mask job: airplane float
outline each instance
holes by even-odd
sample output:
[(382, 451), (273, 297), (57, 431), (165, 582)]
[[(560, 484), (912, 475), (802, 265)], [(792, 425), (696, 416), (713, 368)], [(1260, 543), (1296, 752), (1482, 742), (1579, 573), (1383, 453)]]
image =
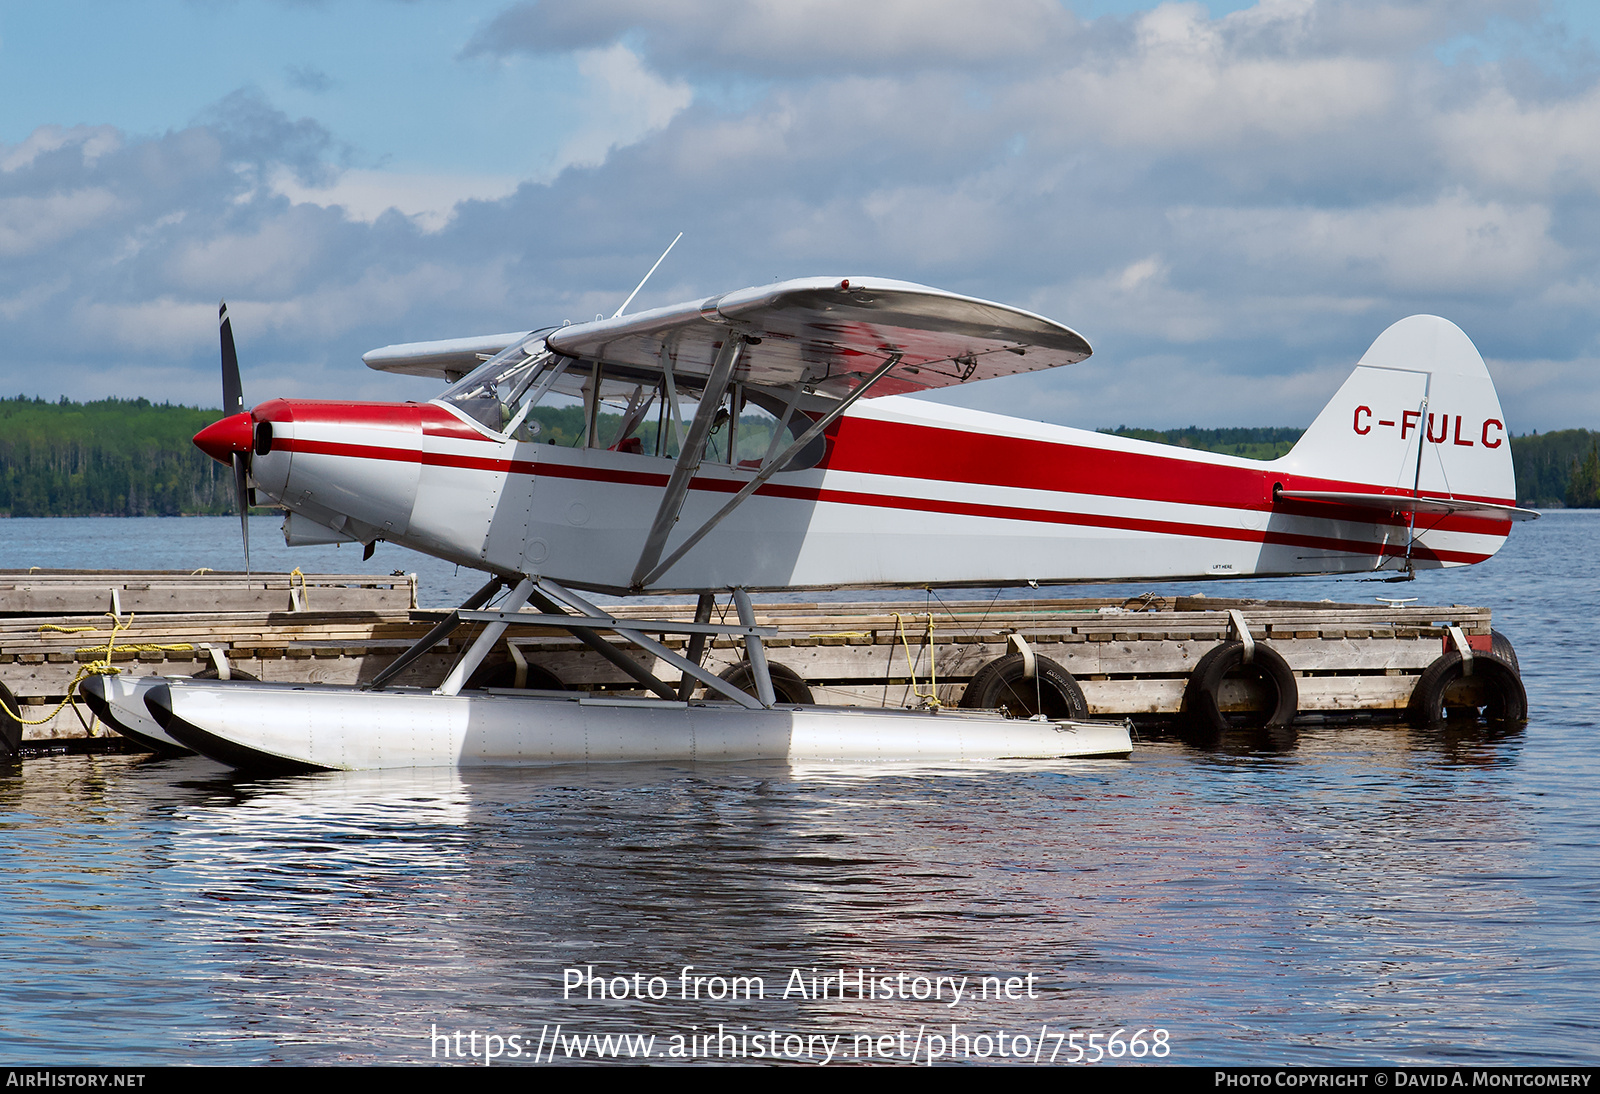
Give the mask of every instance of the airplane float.
[[(980, 711), (843, 709), (807, 705), (773, 683), (747, 591), (885, 586), (970, 586), (1383, 572), (1466, 565), (1490, 558), (1529, 511), (1516, 508), (1509, 435), (1490, 376), (1469, 338), (1446, 319), (1414, 315), (1386, 329), (1290, 453), (1270, 462), (1190, 450), (905, 398), (909, 394), (1082, 362), (1092, 349), (1075, 330), (1019, 309), (901, 281), (840, 277), (794, 280), (609, 319), (497, 336), (389, 346), (364, 355), (370, 368), (449, 381), (437, 399), (396, 404), (274, 399), (245, 410), (229, 319), (221, 309), (225, 416), (194, 438), (199, 448), (232, 467), (242, 515), (254, 497), (285, 508), (288, 543), (394, 543), (489, 573), (490, 582), (363, 689), (99, 676), (84, 689), (103, 719), (243, 767), (299, 769), (650, 759), (942, 759), (1126, 754), (1127, 726)], [(637, 679), (645, 699), (466, 687), (511, 622), (562, 627)], [(695, 622), (616, 620), (582, 594), (699, 593)], [(390, 681), (459, 624), (485, 627), (438, 689), (396, 688)], [(731, 634), (746, 643), (745, 688), (700, 666), (706, 638)], [(669, 683), (603, 637), (611, 632), (682, 675)], [(710, 622), (714, 593), (732, 591), (739, 624)], [(689, 635), (687, 656), (649, 636)]]

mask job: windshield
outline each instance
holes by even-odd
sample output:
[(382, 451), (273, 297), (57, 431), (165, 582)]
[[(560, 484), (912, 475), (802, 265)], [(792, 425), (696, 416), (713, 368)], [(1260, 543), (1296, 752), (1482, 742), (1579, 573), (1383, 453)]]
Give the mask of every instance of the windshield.
[(526, 414), (526, 409), (548, 384), (539, 381), (548, 380), (559, 364), (566, 361), (547, 350), (542, 339), (531, 337), (504, 350), (444, 392), (439, 398), (495, 432), (512, 436), (520, 440), (534, 440), (539, 434), (539, 422)]

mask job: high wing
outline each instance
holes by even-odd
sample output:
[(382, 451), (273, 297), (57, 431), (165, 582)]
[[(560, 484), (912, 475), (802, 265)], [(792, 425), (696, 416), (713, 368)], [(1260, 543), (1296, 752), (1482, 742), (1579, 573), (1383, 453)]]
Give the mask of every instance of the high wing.
[(410, 375), (441, 378), (454, 382), (474, 370), (486, 360), (511, 345), (527, 337), (529, 331), (511, 333), (390, 345), (370, 351), (363, 355), (364, 364), (376, 370)]
[[(730, 334), (743, 335), (744, 345), (731, 378), (772, 388), (796, 382), (829, 395), (845, 396), (891, 358), (896, 363), (872, 388), (870, 396), (908, 393), (1075, 363), (1091, 356), (1091, 347), (1079, 333), (1043, 317), (1008, 306), (901, 281), (869, 278), (807, 278), (757, 287), (626, 316), (556, 328), (544, 339), (549, 348), (565, 356), (657, 372), (670, 368), (678, 377), (709, 376), (719, 351)], [(363, 357), (370, 367), (422, 375), (448, 375), (468, 371), (486, 354), (510, 345), (526, 335), (511, 335), (384, 347)]]
[(709, 375), (721, 344), (732, 333), (745, 335), (746, 344), (733, 375), (736, 380), (774, 387), (797, 382), (838, 397), (850, 391), (893, 354), (901, 361), (873, 387), (872, 396), (913, 392), (1074, 363), (1087, 358), (1092, 351), (1085, 338), (1046, 318), (1006, 306), (906, 282), (868, 278), (807, 278), (749, 289), (618, 318), (559, 328), (546, 337), (550, 349), (582, 359), (660, 370), (665, 356), (678, 376)]

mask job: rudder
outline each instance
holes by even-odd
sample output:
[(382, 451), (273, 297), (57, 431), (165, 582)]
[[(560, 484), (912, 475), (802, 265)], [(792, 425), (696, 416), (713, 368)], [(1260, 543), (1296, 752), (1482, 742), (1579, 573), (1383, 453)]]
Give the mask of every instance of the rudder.
[(1510, 442), (1498, 396), (1481, 356), (1467, 335), (1450, 321), (1431, 315), (1415, 315), (1394, 323), (1375, 340), (1344, 384), (1277, 468), (1295, 477), (1302, 489), (1339, 489), (1477, 501), (1499, 506), (1515, 506), (1515, 481)]

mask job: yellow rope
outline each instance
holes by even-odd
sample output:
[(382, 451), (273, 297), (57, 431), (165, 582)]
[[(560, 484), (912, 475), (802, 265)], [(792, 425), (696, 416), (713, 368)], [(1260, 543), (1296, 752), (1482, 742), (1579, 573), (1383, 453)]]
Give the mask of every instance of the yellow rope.
[(899, 613), (893, 613), (897, 626), (897, 634), (904, 646), (910, 677), (912, 695), (934, 708), (942, 706), (936, 696), (936, 662), (934, 640), (934, 618), (932, 613), (928, 613), (928, 645), (930, 656), (930, 690), (927, 694), (918, 690), (914, 665), (904, 627), (904, 621)]
[[(74, 693), (83, 679), (93, 675), (118, 675), (122, 671), (111, 664), (115, 639), (119, 633), (131, 628), (134, 618), (131, 614), (125, 623), (108, 611), (107, 616), (112, 619), (111, 633), (104, 646), (78, 647), (76, 654), (105, 653), (103, 658), (84, 663), (69, 683), (64, 698), (44, 717), (37, 719), (26, 719), (6, 705), (0, 704), (6, 715), (24, 726), (45, 724), (58, 716), (69, 704), (75, 706)], [(194, 648), (190, 643), (164, 644), (137, 643), (123, 646), (123, 652), (169, 652), (188, 651)], [(40, 631), (52, 631), (64, 633), (77, 633), (99, 629), (91, 626), (69, 628), (55, 625), (41, 625)]]
[(302, 594), (302, 609), (309, 609), (309, 590), (305, 576), (298, 566), (290, 572), (290, 589), (293, 590), (295, 576), (299, 578)]
[[(123, 652), (177, 652), (192, 651), (195, 647), (188, 643), (163, 644), (145, 643), (125, 644), (122, 648)], [(84, 654), (102, 652), (110, 653), (109, 646), (79, 647), (75, 652), (79, 654)]]
[(850, 632), (838, 632), (815, 634), (808, 635), (809, 638), (817, 639), (824, 638), (850, 638), (857, 637), (864, 638), (872, 636), (870, 632), (848, 631)]

